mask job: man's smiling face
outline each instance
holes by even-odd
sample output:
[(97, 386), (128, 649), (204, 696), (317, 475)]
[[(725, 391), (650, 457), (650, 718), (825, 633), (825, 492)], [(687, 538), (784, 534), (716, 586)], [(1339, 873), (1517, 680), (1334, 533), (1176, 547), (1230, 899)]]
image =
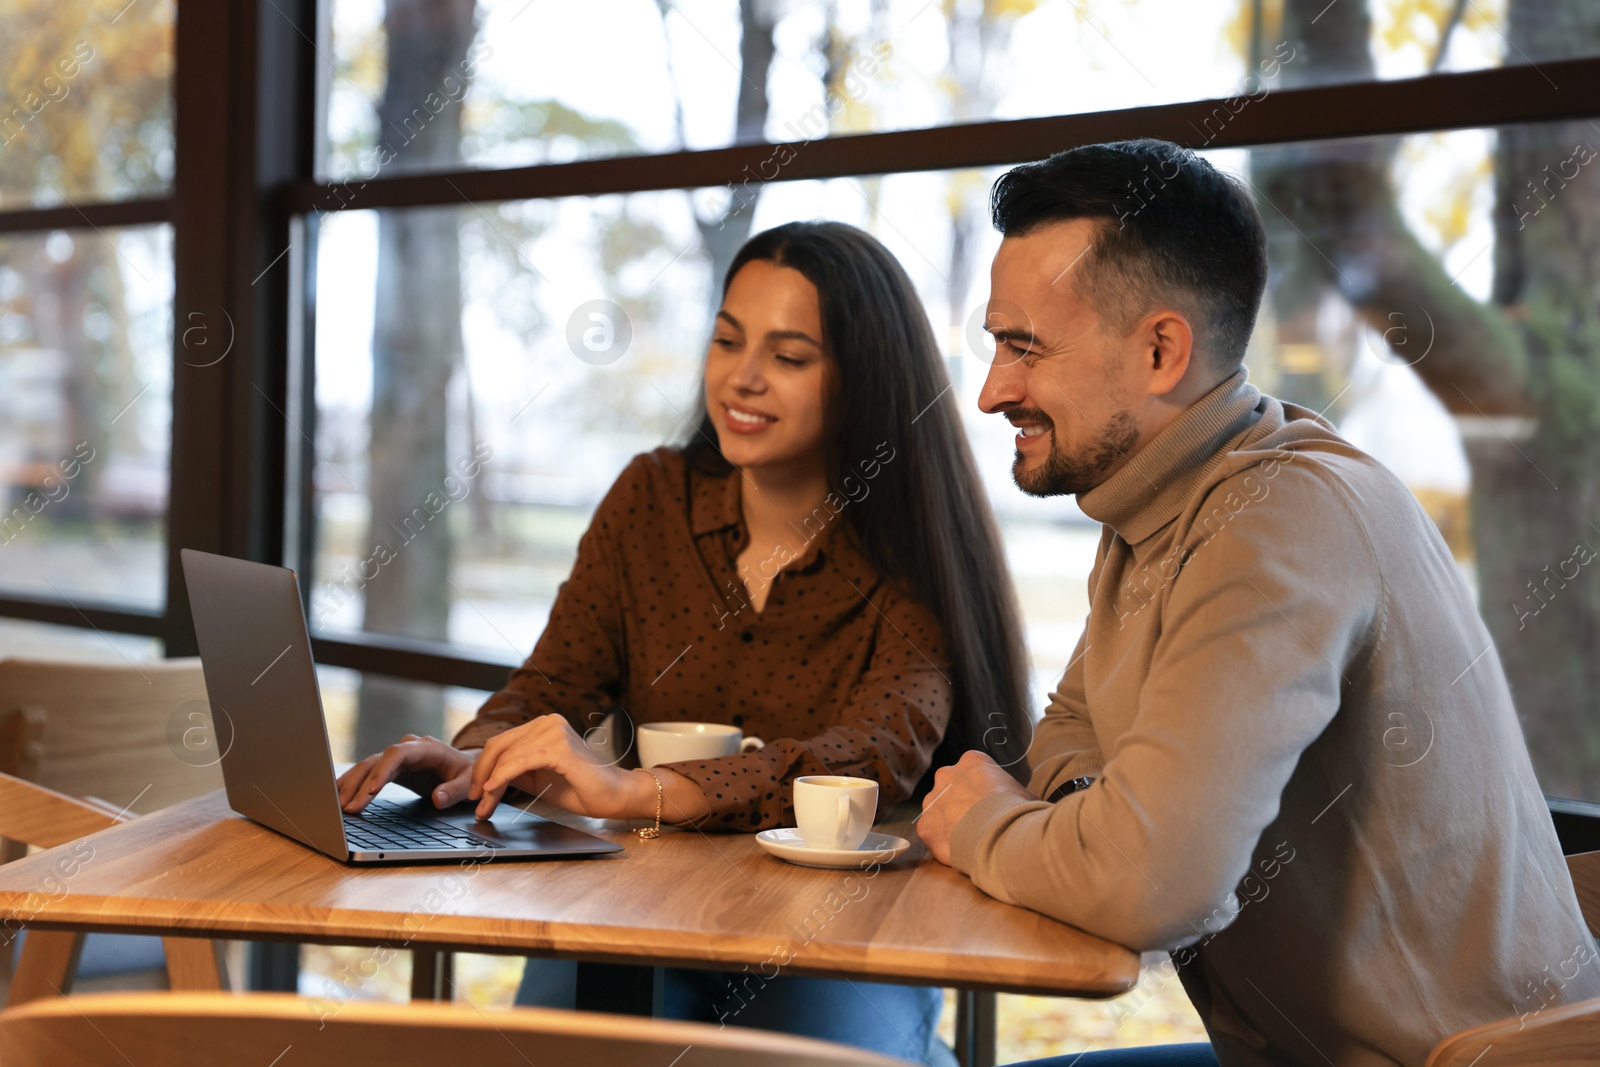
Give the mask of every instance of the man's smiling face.
[(978, 402), (983, 412), (1002, 414), (1018, 429), (1013, 477), (1020, 489), (1037, 496), (1079, 494), (1094, 488), (1122, 466), (1141, 441), (1137, 405), (1144, 400), (1140, 370), (1144, 346), (1139, 328), (1125, 336), (1082, 296), (1081, 272), (1093, 269), (1091, 246), (1099, 227), (1088, 219), (1075, 219), (1043, 224), (1018, 237), (1005, 237), (993, 262), (986, 327), (995, 337), (996, 353)]

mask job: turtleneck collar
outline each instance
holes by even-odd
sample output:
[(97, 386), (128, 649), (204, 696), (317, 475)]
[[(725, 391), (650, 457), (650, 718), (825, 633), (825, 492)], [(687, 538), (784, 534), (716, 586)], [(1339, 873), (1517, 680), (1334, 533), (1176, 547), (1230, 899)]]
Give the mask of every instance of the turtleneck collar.
[(1175, 519), (1203, 479), (1222, 458), (1223, 444), (1250, 428), (1260, 417), (1261, 392), (1247, 381), (1247, 371), (1241, 367), (1160, 431), (1107, 480), (1076, 498), (1084, 514), (1110, 527), (1129, 544), (1140, 543)]

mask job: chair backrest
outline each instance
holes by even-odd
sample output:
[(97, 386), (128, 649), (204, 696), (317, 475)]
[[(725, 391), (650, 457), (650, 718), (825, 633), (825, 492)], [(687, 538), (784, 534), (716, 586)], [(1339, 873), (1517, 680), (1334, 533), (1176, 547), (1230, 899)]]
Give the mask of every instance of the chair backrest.
[(192, 658), (127, 665), (116, 665), (0, 659), (0, 771), (73, 797), (96, 797), (141, 815), (221, 787), (222, 778), (199, 659)]
[[(1444, 1037), (1432, 1050), (1424, 1067), (1506, 1067), (1510, 1065), (1561, 1065), (1565, 1067), (1600, 1067), (1600, 998), (1542, 1008), (1528, 1014), (1498, 1019)], [(1569, 871), (1583, 917), (1592, 935), (1600, 931), (1600, 850), (1566, 855)], [(1568, 829), (1581, 831), (1586, 838), (1591, 831), (1580, 824), (1569, 824)]]
[(353, 1063), (381, 1063), (388, 1067), (436, 1067), (441, 1063), (495, 1063), (582, 1064), (586, 1067), (634, 1067), (639, 1064), (685, 1067), (793, 1067), (907, 1067), (907, 1062), (832, 1043), (742, 1028), (721, 1028), (705, 1024), (534, 1008), (486, 1013), (470, 1006), (417, 1002), (406, 1005), (331, 1001), (277, 994), (245, 995), (144, 993), (91, 995), (37, 1000), (0, 1013), (0, 1043), (6, 1067), (100, 1067), (107, 1063), (159, 1063), (166, 1067), (194, 1067), (274, 1062), (292, 1046), (294, 1067), (346, 1067)]
[(1600, 851), (1596, 851), (1567, 856), (1566, 860), (1582, 914), (1592, 934), (1600, 935)]

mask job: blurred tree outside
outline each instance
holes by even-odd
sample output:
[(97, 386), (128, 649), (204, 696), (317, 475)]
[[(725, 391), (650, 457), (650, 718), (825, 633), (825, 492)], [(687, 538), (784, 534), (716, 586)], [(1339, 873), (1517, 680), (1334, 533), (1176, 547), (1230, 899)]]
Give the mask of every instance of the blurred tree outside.
[[(869, 0), (869, 16), (864, 33), (851, 34), (839, 29), (836, 0), (820, 4), (821, 28), (810, 46), (821, 99), (801, 114), (773, 114), (767, 89), (778, 52), (777, 35), (781, 21), (799, 7), (768, 0), (740, 0), (740, 72), (732, 144), (770, 142), (797, 145), (773, 152), (743, 172), (743, 179), (702, 197), (688, 194), (710, 280), (705, 328), (707, 333), (720, 300), (722, 281), (735, 254), (750, 236), (754, 215), (768, 181), (779, 180), (784, 168), (810, 139), (874, 128), (871, 106), (865, 100), (863, 70), (877, 71), (881, 48), (889, 36), (887, 0)], [(682, 98), (676, 89), (677, 72), (673, 69), (668, 14), (675, 9), (667, 0), (655, 0), (667, 38), (668, 75), (674, 84), (673, 113), (678, 145), (687, 146)], [(869, 207), (875, 204), (876, 179), (865, 178)]]
[[(461, 320), (466, 296), (462, 287), (462, 238), (489, 264), (492, 274), (474, 281), (495, 287), (494, 314), (515, 332), (527, 337), (566, 326), (542, 321), (536, 298), (525, 291), (543, 280), (527, 251), (544, 230), (542, 204), (461, 210), (446, 208), (380, 212), (370, 422), (367, 530), (360, 543), (364, 556), (380, 544), (393, 545), (374, 580), (364, 583), (363, 630), (448, 642), (451, 606), (466, 596), (452, 580), (459, 524), (449, 509), (419, 532), (425, 501), (465, 454), (451, 453), (453, 409), (464, 425), (467, 451), (478, 441), (473, 383), (465, 380)], [(477, 34), (478, 7), (471, 1), (386, 0), (383, 32), (363, 41), (341, 73), (358, 85), (384, 73), (373, 129), (363, 131), (394, 150), (386, 169), (434, 169), (461, 165), (468, 123), (481, 143), (517, 138), (574, 139), (590, 149), (637, 151), (635, 138), (620, 122), (592, 119), (556, 100), (524, 101), (472, 96), (423, 120), (422, 100), (460, 70)], [(360, 684), (354, 744), (356, 752), (375, 752), (402, 734), (437, 732), (444, 713), (442, 691), (366, 673)], [(765, 87), (775, 49), (772, 35), (779, 8), (765, 0), (740, 0), (742, 76), (735, 123), (739, 140), (763, 140), (768, 111)], [(625, 202), (616, 210), (597, 209), (594, 238), (599, 262), (608, 280), (671, 245), (658, 226), (629, 212)], [(748, 235), (754, 195), (694, 216), (703, 251), (719, 274)], [(599, 399), (590, 388), (575, 406), (601, 421), (655, 407), (653, 393), (630, 386)], [(481, 477), (464, 504), (477, 534), (494, 535)], [(356, 161), (365, 135), (336, 146), (335, 172), (363, 171)], [(651, 293), (618, 293), (623, 309), (646, 313)]]
[[(1487, 304), (1468, 296), (1403, 221), (1391, 175), (1399, 141), (1383, 139), (1256, 149), (1250, 165), (1274, 263), (1270, 292), (1286, 363), (1293, 364), (1279, 392), (1319, 410), (1335, 401), (1320, 372), (1318, 309), (1331, 297), (1347, 302), (1457, 419), (1471, 472), (1470, 524), (1481, 608), (1508, 676), (1542, 785), (1547, 793), (1600, 799), (1600, 585), (1584, 565), (1600, 542), (1600, 333), (1600, 167), (1586, 164), (1600, 142), (1592, 122), (1562, 122), (1498, 130), (1493, 155), (1493, 287)], [(1373, 76), (1372, 12), (1366, 3), (1286, 0), (1277, 13), (1254, 3), (1255, 41), (1287, 41), (1299, 54), (1281, 67), (1284, 87)], [(1592, 55), (1600, 46), (1600, 11), (1584, 0), (1510, 0), (1505, 29), (1508, 57)], [(1440, 27), (1434, 66), (1449, 46), (1449, 32), (1480, 14), (1472, 5), (1433, 2), (1430, 13)], [(1412, 723), (1419, 754), (1442, 724)]]
[(0, 106), (0, 209), (71, 200), (94, 201), (160, 194), (170, 185), (172, 162), (172, 47), (174, 0), (150, 0), (131, 9), (112, 0), (63, 4), (49, 0), (9, 0), (0, 7)]
[[(7, 514), (84, 441), (95, 451), (48, 514), (56, 539), (66, 530), (94, 541), (159, 538), (165, 494), (165, 446), (152, 438), (142, 412), (127, 409), (163, 376), (139, 365), (127, 285), (143, 285), (147, 300), (163, 282), (118, 252), (128, 232), (99, 233), (88, 228), (0, 238), (0, 425), (0, 503)], [(0, 209), (75, 204), (162, 194), (170, 184), (172, 161), (172, 44), (174, 3), (153, 0), (113, 21), (123, 4), (8, 0), (0, 15)], [(109, 497), (100, 490), (107, 472), (119, 466), (154, 475)]]
[[(456, 213), (447, 209), (380, 212), (374, 325), (368, 534), (362, 545), (389, 545), (394, 551), (364, 588), (364, 630), (442, 641), (449, 637), (452, 524), (447, 510), (436, 520), (424, 501), (456, 473), (447, 448), (449, 380), (462, 364), (460, 248)], [(377, 109), (380, 143), (413, 165), (452, 166), (460, 161), (461, 107), (451, 104), (434, 111), (425, 101), (442, 95), (447, 78), (460, 79), (476, 32), (476, 0), (385, 0), (384, 26), (387, 55), (384, 90)], [(361, 676), (355, 738), (358, 753), (376, 752), (406, 733), (427, 734), (439, 731), (444, 706), (436, 690), (373, 674)]]
[[(948, 121), (953, 124), (989, 119), (1008, 89), (1008, 51), (1016, 20), (1038, 8), (1038, 0), (983, 0), (975, 5), (943, 0), (949, 61), (943, 87), (946, 94)], [(982, 266), (976, 254), (976, 243), (989, 226), (988, 199), (989, 183), (981, 170), (952, 171), (948, 179), (948, 206), (951, 231), (945, 280), (948, 314), (948, 352), (961, 353), (967, 344), (964, 333), (968, 317), (975, 311), (968, 303), (977, 269)], [(957, 358), (950, 362), (952, 376), (958, 386), (968, 361)], [(1075, 12), (1081, 20), (1090, 17), (1081, 9)]]
[[(740, 0), (739, 84), (736, 102), (733, 144), (767, 141), (769, 75), (777, 50), (773, 35), (781, 9), (771, 0)], [(762, 174), (752, 174), (749, 181), (730, 184), (715, 203), (701, 203), (688, 193), (702, 253), (709, 261), (711, 284), (708, 294), (707, 330), (720, 302), (720, 285), (727, 268), (739, 248), (747, 240), (763, 186)], [(678, 90), (672, 60), (669, 13), (675, 10), (669, 0), (655, 0), (661, 21), (669, 76), (674, 85), (673, 116), (679, 147), (687, 144), (682, 97)]]

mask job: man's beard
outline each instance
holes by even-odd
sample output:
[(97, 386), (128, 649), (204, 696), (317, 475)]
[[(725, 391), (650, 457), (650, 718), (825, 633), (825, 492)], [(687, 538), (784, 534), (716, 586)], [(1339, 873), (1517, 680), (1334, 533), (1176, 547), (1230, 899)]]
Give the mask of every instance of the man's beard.
[[(1127, 409), (1115, 413), (1100, 430), (1096, 437), (1073, 456), (1061, 451), (1055, 438), (1053, 422), (1049, 431), (1052, 437), (1051, 449), (1043, 464), (1035, 470), (1023, 470), (1024, 456), (1018, 451), (1013, 468), (1014, 481), (1023, 492), (1040, 497), (1082, 494), (1101, 484), (1110, 468), (1129, 454), (1139, 439), (1137, 425)], [(1027, 412), (1027, 420), (1050, 421), (1042, 412)]]

